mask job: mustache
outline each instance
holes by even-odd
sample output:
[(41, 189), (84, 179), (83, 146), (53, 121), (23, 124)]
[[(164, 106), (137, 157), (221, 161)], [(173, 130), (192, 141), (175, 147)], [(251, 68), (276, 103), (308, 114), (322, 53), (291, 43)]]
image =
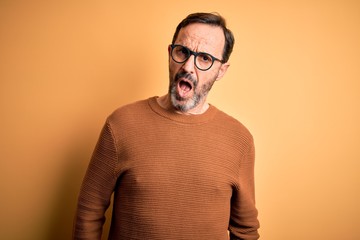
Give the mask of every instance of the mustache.
[(186, 72), (179, 72), (181, 73), (177, 73), (175, 76), (175, 80), (176, 82), (181, 78), (187, 79), (189, 81), (195, 86), (197, 85), (197, 81), (193, 78), (191, 74)]

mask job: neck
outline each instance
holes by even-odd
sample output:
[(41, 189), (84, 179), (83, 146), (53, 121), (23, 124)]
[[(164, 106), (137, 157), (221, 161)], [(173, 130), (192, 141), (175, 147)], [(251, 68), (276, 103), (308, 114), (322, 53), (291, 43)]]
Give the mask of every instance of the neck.
[(170, 96), (168, 94), (157, 98), (157, 100), (158, 104), (163, 108), (169, 110), (171, 110), (177, 113), (181, 114), (190, 115), (194, 115), (203, 114), (209, 108), (209, 104), (207, 102), (201, 103), (196, 107), (195, 108), (185, 112), (181, 111), (180, 111), (173, 106), (171, 102)]

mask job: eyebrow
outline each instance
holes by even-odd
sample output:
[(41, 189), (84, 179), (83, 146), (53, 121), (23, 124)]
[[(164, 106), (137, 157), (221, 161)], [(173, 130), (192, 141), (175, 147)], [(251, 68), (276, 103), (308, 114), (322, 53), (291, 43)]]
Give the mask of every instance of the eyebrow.
[(210, 55), (216, 59), (217, 60), (221, 62), (222, 63), (223, 63), (225, 62), (221, 59), (222, 57), (221, 55), (221, 58), (217, 58), (219, 57), (214, 56), (214, 54), (204, 51), (195, 51), (191, 49), (191, 48), (186, 45), (179, 43), (174, 43), (171, 45), (179, 45), (185, 47), (191, 51), (191, 52), (198, 53), (205, 53)]

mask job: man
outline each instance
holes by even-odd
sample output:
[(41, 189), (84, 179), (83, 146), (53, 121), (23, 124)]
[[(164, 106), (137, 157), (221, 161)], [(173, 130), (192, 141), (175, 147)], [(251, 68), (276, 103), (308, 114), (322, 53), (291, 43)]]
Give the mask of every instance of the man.
[(102, 131), (82, 185), (74, 227), (74, 239), (101, 239), (104, 214), (110, 203), (112, 193), (114, 193), (113, 211), (109, 236), (110, 240), (214, 240), (237, 239), (258, 239), (258, 223), (254, 192), (254, 147), (252, 135), (241, 123), (206, 102), (206, 98), (214, 82), (222, 78), (229, 66), (228, 60), (234, 44), (233, 35), (226, 27), (224, 18), (216, 14), (196, 13), (190, 15), (179, 24), (174, 35), (172, 43), (168, 48), (169, 58), (169, 91), (165, 96), (154, 97), (121, 107), (109, 116)]

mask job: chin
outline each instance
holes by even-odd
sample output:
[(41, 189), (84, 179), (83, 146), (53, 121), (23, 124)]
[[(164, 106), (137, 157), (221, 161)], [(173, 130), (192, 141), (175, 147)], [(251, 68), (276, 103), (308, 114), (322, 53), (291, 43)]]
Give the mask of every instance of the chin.
[(171, 102), (174, 107), (175, 108), (179, 111), (183, 112), (187, 112), (193, 109), (199, 104), (200, 100), (200, 98), (196, 95), (193, 97), (189, 99), (184, 99), (179, 96), (177, 96), (177, 94), (173, 93), (175, 94), (171, 94)]

